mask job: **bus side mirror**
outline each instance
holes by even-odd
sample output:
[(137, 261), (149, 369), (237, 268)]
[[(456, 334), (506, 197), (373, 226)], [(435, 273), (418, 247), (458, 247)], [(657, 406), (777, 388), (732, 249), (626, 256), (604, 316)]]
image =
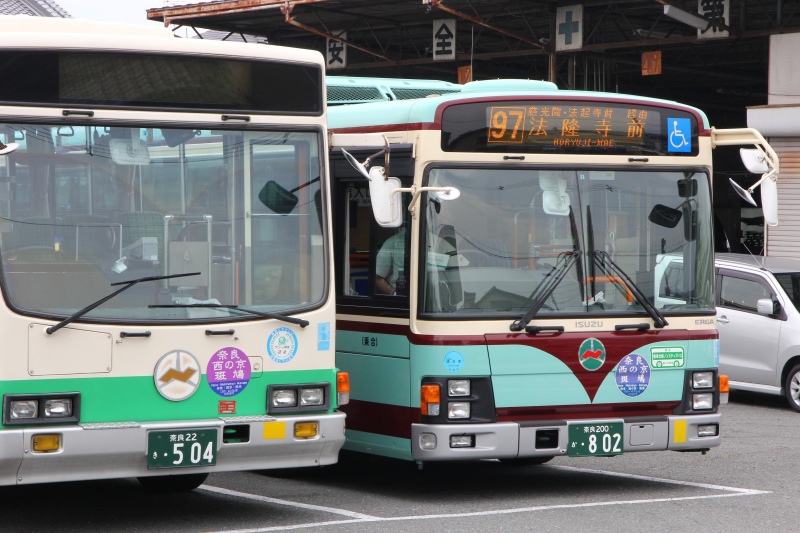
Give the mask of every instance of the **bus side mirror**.
[(765, 222), (770, 226), (776, 226), (778, 222), (778, 204), (777, 195), (776, 176), (766, 176), (770, 171), (770, 167), (768, 163), (766, 154), (761, 150), (757, 148), (740, 148), (740, 156), (745, 166), (750, 173), (763, 174), (760, 182), (749, 189), (745, 189), (737, 184), (730, 178), (729, 179), (732, 186), (739, 196), (753, 206), (758, 206), (753, 198), (752, 193), (756, 186), (760, 183), (761, 187), (761, 192), (762, 208)]
[(380, 226), (396, 228), (402, 224), (402, 201), (399, 193), (393, 192), (401, 187), (399, 178), (385, 177), (385, 169), (379, 165), (368, 170), (365, 165), (357, 161), (354, 156), (342, 148), (342, 152), (349, 163), (365, 178), (369, 181), (370, 198), (374, 217)]
[(770, 226), (776, 226), (778, 223), (778, 198), (776, 182), (774, 178), (766, 178), (761, 185), (761, 191), (762, 209), (765, 222)]

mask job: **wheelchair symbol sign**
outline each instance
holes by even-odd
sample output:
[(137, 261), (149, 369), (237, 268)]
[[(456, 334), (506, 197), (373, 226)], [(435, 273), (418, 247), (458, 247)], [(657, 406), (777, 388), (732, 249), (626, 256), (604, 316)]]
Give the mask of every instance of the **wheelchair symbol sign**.
[(692, 151), (691, 140), (691, 120), (686, 118), (668, 118), (668, 152), (680, 152), (684, 153)]

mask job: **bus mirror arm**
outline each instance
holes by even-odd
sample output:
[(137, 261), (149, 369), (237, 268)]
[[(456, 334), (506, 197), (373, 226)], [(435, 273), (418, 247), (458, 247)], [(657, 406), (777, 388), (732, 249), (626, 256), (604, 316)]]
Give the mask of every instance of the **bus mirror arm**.
[(762, 174), (761, 178), (748, 189), (744, 189), (729, 178), (731, 185), (740, 197), (752, 205), (757, 205), (752, 195), (756, 188), (761, 186), (761, 196), (765, 222), (770, 226), (777, 226), (778, 220), (777, 179), (779, 172), (779, 159), (776, 153), (760, 132), (752, 128), (745, 128), (717, 129), (711, 128), (712, 146), (741, 145), (753, 145), (754, 148), (740, 149), (740, 155), (749, 172)]
[(454, 199), (460, 197), (460, 191), (454, 187), (401, 187), (399, 178), (393, 177), (387, 177), (385, 168), (381, 166), (376, 166), (368, 168), (371, 158), (385, 152), (378, 152), (361, 163), (350, 153), (342, 149), (343, 154), (348, 162), (365, 178), (369, 181), (370, 198), (375, 219), (378, 224), (383, 227), (399, 227), (403, 222), (401, 193), (409, 193), (413, 195), (408, 208), (409, 212), (416, 216), (416, 207), (423, 192), (432, 192), (437, 201)]
[(446, 187), (433, 187), (429, 186), (421, 187), (415, 187), (413, 186), (409, 188), (401, 188), (393, 190), (391, 194), (406, 192), (410, 193), (413, 195), (408, 207), (409, 212), (415, 213), (416, 206), (422, 193), (427, 192), (433, 193), (431, 196), (438, 200), (452, 200), (458, 198), (460, 195), (460, 190), (455, 187), (450, 186)]

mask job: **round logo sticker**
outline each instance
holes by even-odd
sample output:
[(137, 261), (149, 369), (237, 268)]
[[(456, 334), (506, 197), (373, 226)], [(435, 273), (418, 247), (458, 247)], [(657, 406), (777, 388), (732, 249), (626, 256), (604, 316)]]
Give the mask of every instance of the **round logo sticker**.
[(606, 357), (606, 351), (604, 346), (601, 341), (595, 338), (589, 338), (582, 342), (579, 348), (578, 358), (580, 363), (586, 370), (593, 371), (597, 370), (604, 364)]
[(627, 396), (632, 397), (637, 396), (643, 393), (649, 385), (650, 375), (650, 366), (645, 358), (636, 354), (631, 354), (624, 357), (616, 367), (615, 377), (617, 386), (621, 392)]
[(451, 372), (455, 372), (459, 371), (463, 368), (464, 364), (464, 359), (462, 354), (456, 351), (452, 351), (445, 354), (443, 362), (446, 369)]
[(199, 362), (191, 353), (181, 350), (174, 350), (162, 356), (157, 363), (154, 372), (154, 382), (159, 393), (165, 398), (172, 401), (179, 401), (187, 399), (195, 393), (201, 381), (201, 374)]
[(270, 334), (266, 345), (268, 354), (271, 359), (279, 363), (284, 363), (288, 362), (296, 355), (298, 342), (295, 333), (287, 328), (283, 327), (277, 329)]
[(210, 359), (207, 368), (206, 375), (209, 386), (218, 394), (225, 397), (233, 396), (241, 392), (248, 384), (251, 377), (251, 367), (249, 359), (245, 353), (235, 347), (227, 347), (217, 351)]

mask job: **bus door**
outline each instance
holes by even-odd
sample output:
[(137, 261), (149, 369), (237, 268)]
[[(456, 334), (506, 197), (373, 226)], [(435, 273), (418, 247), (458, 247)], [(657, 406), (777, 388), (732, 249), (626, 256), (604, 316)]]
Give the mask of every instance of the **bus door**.
[[(382, 228), (374, 220), (367, 181), (357, 176), (345, 160), (333, 157), (331, 162), (334, 179), (334, 219), (339, 225), (335, 229), (339, 245), (336, 251), (337, 297), (336, 365), (349, 373), (351, 383), (350, 404), (342, 408), (348, 415), (348, 437), (346, 448), (405, 458), (409, 457), (408, 441), (415, 412), (412, 407), (419, 402), (410, 392), (409, 291), (412, 281), (410, 244), (411, 240), (410, 217), (406, 216), (400, 228)], [(407, 214), (408, 194), (403, 209)]]

